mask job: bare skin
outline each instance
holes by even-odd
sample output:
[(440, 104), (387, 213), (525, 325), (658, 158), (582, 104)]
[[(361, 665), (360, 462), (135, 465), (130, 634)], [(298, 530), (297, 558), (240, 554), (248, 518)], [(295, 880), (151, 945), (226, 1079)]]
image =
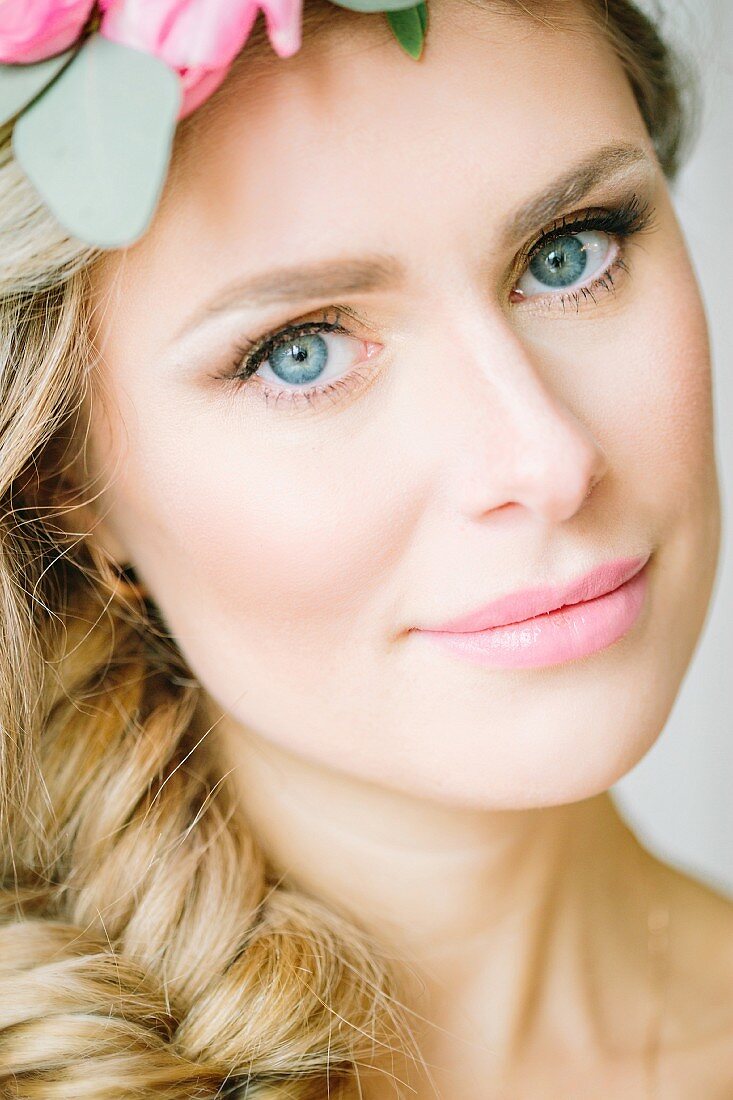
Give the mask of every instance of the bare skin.
[[(99, 396), (92, 410), (91, 458), (109, 484), (97, 536), (120, 561), (134, 563), (205, 689), (212, 728), (242, 793), (242, 806), (275, 868), (360, 921), (400, 960), (405, 1000), (429, 1072), (385, 1055), (362, 1074), (363, 1097), (468, 1100), (528, 1098), (721, 1099), (733, 1092), (733, 902), (647, 853), (616, 812), (608, 790), (660, 736), (704, 625), (718, 561), (720, 522), (706, 319), (668, 190), (623, 71), (605, 42), (577, 20), (558, 27), (442, 0), (433, 4), (430, 49), (418, 67), (402, 58), (382, 22), (348, 15), (291, 59), (239, 69), (197, 116), (149, 234), (99, 273), (97, 327)], [(584, 659), (535, 670), (488, 670), (428, 650), (410, 628), (434, 623), (518, 588), (566, 580), (609, 558), (650, 551), (650, 597), (630, 633)], [(514, 294), (526, 271), (516, 257), (557, 219), (615, 206), (632, 194), (654, 206), (654, 228), (628, 241), (613, 283), (561, 306), (556, 294)], [(346, 334), (328, 336), (336, 376), (353, 380), (315, 408), (264, 402), (263, 387), (282, 396), (287, 386), (265, 367), (239, 390), (219, 379), (243, 344), (294, 320), (318, 320), (337, 303), (359, 312)], [(252, 307), (232, 300), (200, 313), (231, 282), (279, 266), (391, 252), (404, 268), (403, 282)], [(671, 913), (657, 1080), (650, 1078), (648, 1044), (657, 1009), (647, 940), (650, 905)], [(605, 150), (604, 170), (581, 197), (569, 194), (542, 217), (535, 199)]]
[[(607, 791), (575, 803), (518, 814), (514, 829), (497, 813), (493, 840), (478, 814), (470, 841), (465, 818), (445, 813), (440, 840), (419, 827), (432, 808), (382, 795), (355, 781), (335, 778), (256, 739), (232, 734), (230, 758), (243, 791), (248, 816), (278, 873), (352, 916), (387, 945), (402, 964), (403, 1002), (408, 1006), (424, 1066), (387, 1050), (360, 1079), (365, 1100), (401, 1097), (507, 1100), (541, 1097), (584, 1100), (590, 1096), (685, 1100), (729, 1097), (733, 1078), (733, 904), (719, 892), (658, 860), (633, 836)], [(650, 952), (649, 915), (659, 930), (652, 940), (659, 962)], [(483, 886), (498, 884), (490, 897)]]

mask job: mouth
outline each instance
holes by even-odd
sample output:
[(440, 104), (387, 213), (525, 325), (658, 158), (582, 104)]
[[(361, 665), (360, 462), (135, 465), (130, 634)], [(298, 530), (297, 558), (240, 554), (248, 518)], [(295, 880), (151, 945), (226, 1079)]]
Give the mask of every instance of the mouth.
[[(629, 632), (640, 617), (645, 606), (649, 581), (648, 558), (633, 566), (626, 564), (621, 571), (626, 577), (614, 586), (608, 574), (598, 570), (565, 587), (564, 598), (548, 595), (549, 590), (534, 590), (531, 596), (521, 592), (521, 598), (536, 608), (539, 600), (542, 609), (528, 616), (512, 618), (506, 605), (488, 605), (492, 615), (504, 620), (497, 625), (485, 625), (487, 614), (486, 607), (478, 612), (480, 626), (471, 629), (417, 630), (415, 634), (455, 657), (492, 669), (522, 669), (547, 667), (588, 656), (610, 646)], [(618, 580), (619, 563), (613, 563)]]
[(475, 633), (498, 627), (524, 623), (567, 606), (591, 601), (619, 589), (642, 570), (649, 560), (651, 552), (641, 556), (613, 559), (570, 581), (552, 586), (519, 590), (500, 597), (481, 607), (436, 626), (420, 629), (444, 633)]

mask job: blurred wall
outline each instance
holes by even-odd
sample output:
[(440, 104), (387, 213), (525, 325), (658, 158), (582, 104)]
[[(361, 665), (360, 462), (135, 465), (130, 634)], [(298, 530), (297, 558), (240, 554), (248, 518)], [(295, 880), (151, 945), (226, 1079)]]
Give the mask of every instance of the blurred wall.
[(647, 756), (612, 789), (618, 806), (643, 841), (662, 857), (733, 896), (733, 535), (733, 3), (729, 0), (663, 0), (676, 37), (695, 64), (703, 84), (704, 109), (698, 142), (675, 188), (676, 204), (706, 301), (713, 344), (715, 381), (717, 449), (723, 501), (723, 544), (715, 590), (705, 628), (665, 731)]

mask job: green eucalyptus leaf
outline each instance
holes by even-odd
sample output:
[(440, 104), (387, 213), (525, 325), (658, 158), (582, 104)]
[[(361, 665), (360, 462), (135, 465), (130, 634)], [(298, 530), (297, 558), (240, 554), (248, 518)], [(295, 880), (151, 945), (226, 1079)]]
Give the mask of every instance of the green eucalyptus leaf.
[(0, 125), (4, 125), (13, 118), (50, 84), (76, 53), (76, 46), (50, 58), (30, 64), (0, 64)]
[(423, 47), (427, 25), (427, 8), (425, 2), (421, 0), (419, 4), (408, 9), (385, 12), (386, 16), (395, 36), (402, 47), (411, 57), (418, 60), (421, 55)]
[(417, 4), (416, 9), (422, 26), (423, 38), (426, 36), (428, 24), (428, 10), (426, 0), (422, 0)]
[(181, 98), (180, 77), (154, 55), (112, 42), (97, 33), (90, 37), (57, 79), (20, 115), (13, 132), (13, 148), (18, 161), (59, 222), (75, 237), (105, 249), (128, 245), (144, 233), (153, 215), (166, 177)]
[(415, 6), (415, 0), (330, 0), (339, 6), (361, 12), (367, 12), (371, 13), (401, 10), (413, 7)]

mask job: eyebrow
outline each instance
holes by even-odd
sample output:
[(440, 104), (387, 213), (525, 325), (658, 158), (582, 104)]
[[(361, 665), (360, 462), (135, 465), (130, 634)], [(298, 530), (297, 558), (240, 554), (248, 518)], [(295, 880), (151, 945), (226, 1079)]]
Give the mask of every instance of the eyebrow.
[(510, 218), (505, 233), (505, 240), (510, 241), (525, 237), (535, 231), (537, 227), (548, 223), (562, 211), (578, 203), (590, 193), (594, 188), (634, 165), (645, 162), (651, 169), (652, 163), (644, 148), (633, 145), (606, 145), (566, 173), (537, 195), (521, 206)]
[[(372, 253), (365, 256), (317, 261), (276, 268), (229, 284), (192, 316), (178, 333), (179, 338), (210, 317), (237, 308), (255, 308), (278, 304), (330, 298), (334, 299), (358, 293), (399, 288), (405, 281), (405, 268), (392, 254)], [(578, 203), (596, 187), (636, 164), (646, 162), (651, 169), (652, 162), (647, 152), (640, 146), (625, 144), (608, 144), (595, 151), (563, 174), (511, 214), (502, 233), (505, 243), (514, 242), (527, 236), (552, 220), (569, 207)]]

